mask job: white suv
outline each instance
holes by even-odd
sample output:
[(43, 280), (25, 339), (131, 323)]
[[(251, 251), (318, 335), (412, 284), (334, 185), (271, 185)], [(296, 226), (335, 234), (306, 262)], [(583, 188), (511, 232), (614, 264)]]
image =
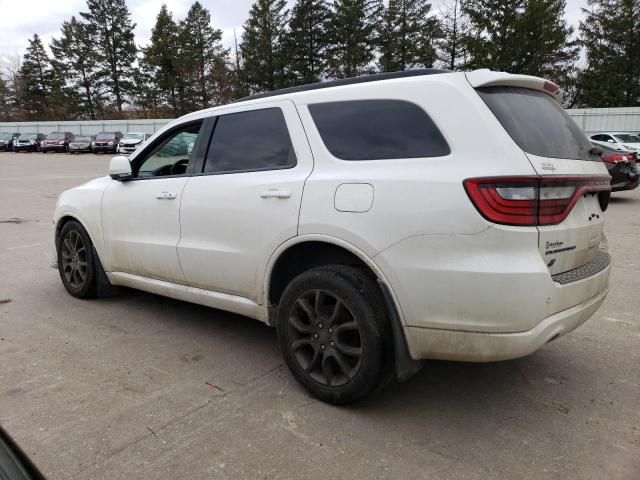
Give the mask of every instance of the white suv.
[(116, 157), (111, 160), (110, 175), (62, 193), (54, 215), (57, 262), (63, 284), (72, 295), (84, 298), (107, 293), (111, 285), (122, 285), (242, 314), (276, 327), (280, 349), (291, 372), (312, 394), (330, 403), (346, 403), (367, 395), (393, 374), (403, 380), (417, 370), (424, 358), (484, 362), (522, 357), (582, 324), (598, 309), (607, 294), (610, 263), (603, 233), (603, 214), (610, 196), (609, 175), (589, 141), (558, 103), (562, 94), (558, 86), (539, 78), (479, 70), (467, 74), (425, 70), (336, 81), (259, 95), (229, 105), (188, 114), (166, 126), (128, 158)]

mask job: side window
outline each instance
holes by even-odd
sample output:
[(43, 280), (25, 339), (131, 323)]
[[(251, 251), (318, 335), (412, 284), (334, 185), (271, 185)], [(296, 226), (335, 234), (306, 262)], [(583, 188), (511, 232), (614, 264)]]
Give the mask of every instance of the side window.
[(417, 105), (406, 101), (392, 100), (356, 100), (314, 104), (309, 105), (309, 110), (325, 145), (332, 155), (340, 159), (352, 161), (413, 158), (443, 156), (450, 154), (450, 148), (440, 131), (425, 111)]
[(149, 153), (144, 155), (141, 159), (136, 159), (137, 169), (134, 165), (134, 172), (136, 177), (140, 178), (155, 177), (171, 175), (181, 175), (186, 173), (187, 166), (195, 144), (198, 137), (202, 122), (191, 123), (183, 128), (173, 131), (162, 139)]
[(296, 159), (283, 113), (280, 108), (269, 108), (223, 115), (218, 117), (204, 167), (204, 173), (225, 173), (289, 168), (295, 166)]

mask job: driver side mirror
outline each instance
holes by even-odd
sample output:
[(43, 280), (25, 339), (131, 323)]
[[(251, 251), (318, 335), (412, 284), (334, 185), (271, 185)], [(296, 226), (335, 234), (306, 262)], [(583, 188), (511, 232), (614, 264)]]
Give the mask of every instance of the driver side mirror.
[(112, 179), (119, 181), (123, 181), (130, 180), (133, 176), (131, 166), (128, 157), (124, 156), (116, 156), (111, 159), (109, 167), (109, 174)]

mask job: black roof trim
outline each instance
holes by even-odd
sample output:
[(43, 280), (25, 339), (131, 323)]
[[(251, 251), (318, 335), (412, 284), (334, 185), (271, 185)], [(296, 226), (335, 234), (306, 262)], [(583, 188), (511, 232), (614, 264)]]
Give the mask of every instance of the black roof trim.
[(285, 88), (268, 92), (260, 93), (238, 99), (234, 103), (295, 93), (320, 89), (378, 81), (401, 78), (430, 75), (447, 73), (451, 73), (451, 70), (437, 69), (416, 69), (397, 72), (387, 72), (329, 81)]

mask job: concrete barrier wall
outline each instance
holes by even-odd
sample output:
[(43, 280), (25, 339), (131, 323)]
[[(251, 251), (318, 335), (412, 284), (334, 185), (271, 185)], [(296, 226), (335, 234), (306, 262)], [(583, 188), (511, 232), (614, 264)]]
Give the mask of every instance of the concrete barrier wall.
[(93, 121), (58, 121), (36, 122), (0, 122), (0, 132), (39, 133), (49, 134), (54, 131), (69, 131), (75, 134), (93, 135), (103, 131), (139, 132), (152, 134), (163, 126), (173, 120), (171, 119), (144, 119), (142, 120), (115, 120)]

